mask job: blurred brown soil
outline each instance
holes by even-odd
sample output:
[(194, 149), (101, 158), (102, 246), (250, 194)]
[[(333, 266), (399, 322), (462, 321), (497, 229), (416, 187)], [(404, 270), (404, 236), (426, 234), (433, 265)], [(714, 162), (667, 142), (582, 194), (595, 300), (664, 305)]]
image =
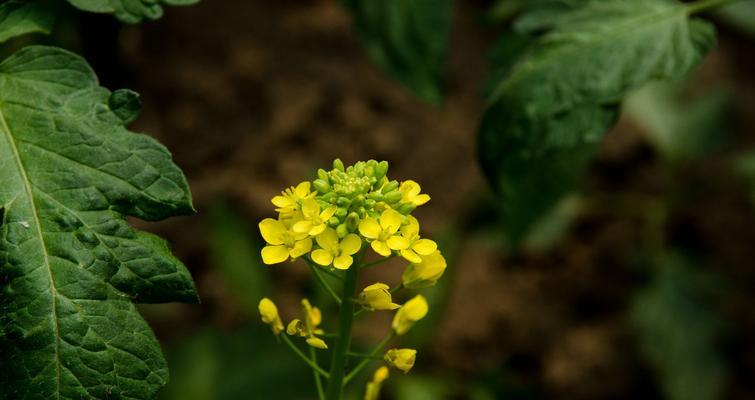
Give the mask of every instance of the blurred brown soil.
[[(484, 54), (489, 39), (478, 25), (478, 8), (457, 2), (445, 103), (438, 109), (423, 103), (382, 73), (365, 56), (346, 15), (335, 1), (208, 0), (191, 7), (171, 9), (161, 21), (121, 31), (123, 57), (136, 80), (129, 85), (142, 94), (146, 109), (134, 128), (154, 135), (171, 150), (190, 181), (199, 215), (147, 226), (166, 236), (197, 278), (203, 306), (171, 306), (172, 318), (150, 321), (165, 341), (207, 324), (229, 326), (238, 323), (239, 314), (227, 309), (227, 295), (208, 255), (206, 208), (219, 198), (230, 198), (252, 222), (271, 214), (270, 197), (339, 157), (348, 163), (369, 158), (389, 160), (393, 178), (417, 180), (434, 199), (417, 213), (430, 237), (460, 224), (486, 190), (475, 156), (475, 128), (483, 106), (479, 90), (486, 71)], [(563, 241), (550, 251), (508, 256), (492, 240), (462, 231), (449, 304), (428, 357), (435, 369), (473, 378), (483, 369), (503, 368), (516, 371), (522, 385), (540, 385), (549, 399), (648, 398), (649, 368), (639, 361), (625, 315), (628, 298), (643, 282), (631, 264), (648, 240), (642, 218), (620, 212), (610, 201), (583, 213)], [(754, 282), (752, 245), (755, 241), (753, 212), (740, 191), (716, 188), (696, 191), (693, 203), (686, 203), (669, 217), (669, 241), (698, 241), (711, 255), (711, 265), (737, 283)], [(630, 121), (624, 121), (610, 135), (587, 183), (588, 193), (630, 193), (639, 197), (667, 195), (663, 189), (673, 178), (649, 149)], [(736, 145), (753, 143), (755, 81), (747, 72), (755, 69), (755, 57), (744, 55), (741, 43), (726, 39), (702, 69), (701, 78), (735, 83), (738, 133)], [(735, 289), (723, 308), (751, 338), (755, 332), (752, 294)], [(755, 395), (746, 375), (755, 376), (755, 349), (750, 341), (742, 340), (738, 367), (743, 376), (733, 376), (731, 399)], [(683, 177), (695, 184), (729, 174), (724, 160), (713, 160), (701, 167), (684, 169)], [(280, 283), (293, 287), (307, 275), (293, 270), (275, 274)], [(374, 334), (369, 326), (358, 333), (365, 336)], [(283, 309), (296, 307), (292, 300)]]

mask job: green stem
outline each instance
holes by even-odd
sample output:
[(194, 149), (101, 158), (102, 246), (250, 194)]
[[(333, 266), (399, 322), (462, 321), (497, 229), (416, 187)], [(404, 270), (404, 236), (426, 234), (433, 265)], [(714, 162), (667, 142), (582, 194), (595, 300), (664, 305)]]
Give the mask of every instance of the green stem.
[(316, 279), (326, 290), (333, 298), (337, 304), (341, 305), (342, 301), (336, 293), (324, 279), (320, 273), (319, 267), (314, 264), (311, 260), (305, 257), (305, 259), (316, 278)]
[[(383, 351), (383, 349), (388, 343), (391, 340), (395, 337), (395, 332), (392, 331), (386, 338), (377, 345), (369, 355), (370, 357), (363, 360), (348, 374), (344, 380), (344, 385), (348, 384), (354, 378), (368, 365), (370, 361), (373, 361), (373, 357), (377, 357), (377, 354)], [(382, 357), (378, 357), (377, 359), (382, 359)]]
[(338, 333), (339, 337), (336, 339), (333, 351), (328, 383), (326, 390), (326, 400), (341, 400), (343, 390), (344, 374), (347, 356), (350, 347), (351, 341), (353, 317), (355, 301), (354, 298), (356, 290), (360, 262), (362, 257), (360, 256), (356, 262), (346, 272), (344, 279), (343, 290), (342, 294), (343, 300), (339, 314), (339, 324)]
[(693, 3), (689, 3), (686, 5), (688, 14), (694, 14), (703, 12), (720, 7), (738, 0), (699, 0)]
[(327, 379), (329, 379), (329, 374), (321, 368), (308, 357), (303, 353), (301, 351), (288, 337), (285, 333), (279, 335), (283, 340), (292, 350), (296, 354), (315, 371)]
[[(322, 383), (321, 378), (317, 371), (313, 370), (313, 374), (318, 395), (318, 400), (324, 400), (324, 392)], [(315, 349), (311, 347), (309, 349), (310, 354), (310, 358), (314, 364), (319, 366)]]

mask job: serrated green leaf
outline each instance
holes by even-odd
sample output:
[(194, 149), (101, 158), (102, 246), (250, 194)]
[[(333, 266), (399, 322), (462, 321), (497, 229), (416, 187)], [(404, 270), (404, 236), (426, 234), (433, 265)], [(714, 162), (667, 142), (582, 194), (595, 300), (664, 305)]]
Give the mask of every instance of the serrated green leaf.
[(655, 264), (656, 270), (650, 285), (638, 293), (633, 300), (630, 309), (630, 319), (638, 338), (640, 350), (655, 372), (668, 400), (715, 400), (721, 398), (727, 375), (727, 365), (717, 342), (722, 331), (721, 315), (711, 306), (710, 297), (717, 290), (718, 280), (694, 268), (683, 258), (677, 255), (666, 255)]
[(152, 138), (125, 130), (122, 119), (109, 108), (111, 93), (99, 85), (93, 72), (83, 59), (63, 49), (37, 46), (24, 48), (0, 64), (0, 206), (4, 210), (0, 236), (0, 331), (0, 353), (5, 367), (0, 369), (0, 399), (150, 398), (167, 382), (168, 372), (157, 340), (131, 302), (197, 301), (196, 291), (188, 270), (170, 252), (165, 241), (153, 235), (133, 230), (125, 219), (128, 215), (152, 221), (193, 212), (188, 186), (180, 170), (172, 163), (170, 153)]
[(391, 1), (357, 0), (342, 0), (353, 15), (355, 26), (371, 59), (393, 77), (411, 89), (416, 95), (425, 100), (434, 103), (440, 102), (442, 98), (442, 84), (451, 23), (451, 0), (413, 0)]
[(45, 7), (42, 1), (34, 0), (11, 0), (0, 4), (0, 43), (4, 42), (11, 38), (31, 33), (41, 33), (48, 34), (52, 27), (55, 18), (49, 8)]
[(189, 5), (197, 3), (200, 0), (67, 0), (74, 6), (82, 10), (97, 13), (112, 13), (120, 20), (127, 23), (137, 23), (145, 20), (152, 20), (160, 18), (163, 14), (162, 4), (179, 6), (182, 5)]
[(592, 0), (569, 12), (548, 14), (540, 21), (531, 21), (529, 26), (548, 27), (547, 31), (514, 62), (507, 74), (493, 88), (479, 131), (479, 154), (483, 168), (495, 189), (503, 194), (511, 239), (516, 243), (538, 217), (556, 203), (561, 196), (576, 187), (604, 134), (612, 125), (617, 115), (617, 106), (627, 92), (651, 81), (682, 78), (694, 68), (716, 40), (712, 26), (704, 21), (689, 18), (687, 7), (678, 2), (661, 0), (640, 0), (628, 2), (623, 0)]

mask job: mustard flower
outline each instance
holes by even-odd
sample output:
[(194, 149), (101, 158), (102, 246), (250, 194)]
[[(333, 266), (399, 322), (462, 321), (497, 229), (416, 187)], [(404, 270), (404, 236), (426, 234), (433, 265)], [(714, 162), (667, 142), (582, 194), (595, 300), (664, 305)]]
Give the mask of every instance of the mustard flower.
[(312, 306), (308, 299), (304, 298), (301, 302), (304, 313), (304, 322), (298, 319), (295, 319), (290, 322), (286, 328), (286, 334), (296, 336), (307, 337), (306, 341), (310, 346), (321, 349), (327, 349), (328, 347), (324, 340), (316, 336), (324, 334), (323, 330), (318, 328), (322, 320), (321, 311), (316, 307)]
[(425, 317), (428, 311), (428, 305), (426, 300), (422, 295), (418, 295), (405, 303), (396, 313), (392, 323), (392, 327), (397, 335), (402, 335), (409, 331), (415, 323)]
[(331, 206), (321, 211), (320, 206), (314, 198), (307, 198), (302, 201), (302, 219), (293, 225), (293, 230), (298, 233), (306, 233), (312, 236), (316, 236), (325, 230), (329, 219), (334, 215), (337, 210), (337, 206)]
[(428, 256), (437, 250), (437, 245), (434, 241), (427, 239), (421, 239), (419, 235), (419, 222), (412, 216), (407, 216), (407, 223), (402, 226), (400, 230), (401, 236), (406, 239), (408, 244), (407, 248), (400, 250), (400, 253), (403, 258), (413, 263), (420, 263), (422, 260), (419, 255)]
[(359, 297), (359, 302), (367, 309), (371, 311), (378, 310), (391, 310), (399, 308), (400, 306), (392, 302), (392, 297), (389, 290), (389, 286), (383, 283), (375, 283), (364, 288)]
[(443, 274), (447, 266), (446, 260), (439, 251), (435, 250), (432, 254), (420, 256), (420, 262), (410, 264), (405, 270), (402, 276), (402, 283), (404, 287), (411, 289), (416, 289), (428, 287), (434, 285)]
[(372, 240), (371, 245), (372, 249), (377, 253), (385, 257), (389, 256), (392, 250), (402, 250), (408, 248), (409, 244), (406, 238), (396, 234), (401, 227), (402, 217), (399, 213), (391, 209), (386, 209), (380, 216), (378, 221), (371, 217), (365, 217), (359, 224), (358, 229), (361, 235)]
[(273, 197), (271, 201), (276, 207), (276, 211), (280, 213), (282, 219), (291, 218), (295, 214), (301, 210), (301, 202), (305, 199), (313, 197), (317, 193), (311, 192), (311, 185), (309, 181), (299, 183), (296, 187), (291, 187), (282, 191), (280, 195)]
[(258, 224), (261, 233), (264, 239), (269, 245), (264, 247), (261, 252), (261, 255), (264, 263), (269, 265), (284, 262), (290, 257), (294, 259), (309, 252), (312, 246), (312, 241), (306, 233), (298, 233), (291, 230), (284, 222), (270, 218), (266, 218)]
[(353, 261), (352, 255), (356, 254), (361, 248), (361, 240), (357, 234), (348, 234), (339, 242), (338, 236), (335, 230), (331, 228), (326, 228), (323, 232), (316, 236), (316, 242), (321, 248), (313, 251), (311, 255), (313, 261), (324, 266), (328, 266), (332, 264), (335, 268), (342, 270), (346, 270), (352, 265)]
[(376, 370), (371, 381), (367, 383), (366, 391), (365, 393), (364, 400), (378, 400), (382, 384), (389, 376), (389, 371), (387, 367), (382, 366)]
[(412, 180), (406, 180), (400, 184), (399, 190), (402, 195), (401, 201), (404, 203), (410, 203), (416, 206), (420, 206), (426, 203), (430, 200), (430, 196), (426, 194), (420, 194), (421, 189), (420, 185), (416, 182)]
[(283, 329), (283, 324), (278, 313), (278, 310), (276, 306), (271, 300), (267, 298), (262, 298), (259, 303), (258, 308), (263, 322), (271, 326), (273, 333), (277, 336)]
[(404, 373), (408, 373), (414, 365), (416, 359), (416, 355), (417, 351), (414, 349), (390, 349), (385, 353), (384, 359), (388, 365), (392, 366), (404, 372)]

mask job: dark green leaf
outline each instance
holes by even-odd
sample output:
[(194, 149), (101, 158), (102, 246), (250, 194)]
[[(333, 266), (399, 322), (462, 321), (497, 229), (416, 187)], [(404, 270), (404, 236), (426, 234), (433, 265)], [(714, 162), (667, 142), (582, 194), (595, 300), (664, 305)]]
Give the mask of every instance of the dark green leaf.
[(418, 96), (432, 103), (439, 103), (442, 98), (442, 83), (451, 22), (451, 0), (413, 0), (391, 1), (357, 0), (343, 0), (348, 9), (352, 12), (356, 28), (359, 32), (367, 52), (374, 62), (396, 79), (408, 87)]
[(120, 20), (127, 23), (137, 23), (147, 19), (159, 19), (163, 14), (162, 4), (171, 5), (188, 5), (197, 3), (200, 0), (67, 0), (73, 5), (81, 10), (98, 13), (112, 13)]
[(507, 62), (513, 66), (492, 89), (479, 132), (479, 153), (483, 168), (495, 189), (503, 194), (511, 239), (515, 244), (537, 218), (553, 206), (558, 199), (577, 185), (605, 133), (612, 125), (617, 115), (617, 106), (627, 92), (651, 81), (682, 78), (692, 70), (714, 43), (715, 36), (711, 24), (689, 17), (687, 8), (679, 2), (660, 0), (640, 0), (628, 2), (623, 0), (592, 1), (569, 12), (547, 14), (539, 21), (531, 21), (529, 26), (548, 27), (547, 31), (514, 62)]
[(637, 334), (641, 351), (657, 374), (661, 385), (669, 400), (720, 400), (727, 374), (726, 363), (717, 344), (722, 328), (721, 317), (710, 304), (710, 298), (716, 289), (715, 280), (690, 266), (680, 256), (666, 256), (657, 263), (655, 275), (650, 285), (636, 296), (631, 306), (631, 321)]
[(36, 0), (11, 0), (0, 4), (0, 43), (14, 37), (30, 33), (49, 33), (54, 21), (54, 17), (49, 8), (45, 7), (42, 1)]
[(183, 174), (173, 163), (168, 150), (149, 137), (128, 131), (109, 105), (110, 92), (99, 86), (95, 75), (82, 58), (61, 49), (37, 46), (23, 49), (0, 64), (0, 205), (5, 209), (0, 234), (1, 321), (0, 354), (10, 368), (0, 368), (0, 398), (47, 398), (70, 399), (93, 398), (151, 398), (167, 381), (168, 373), (158, 342), (131, 302), (197, 301), (196, 290), (187, 269), (170, 252), (165, 241), (153, 235), (133, 230), (124, 218), (129, 215), (152, 221), (193, 212), (189, 190)]

